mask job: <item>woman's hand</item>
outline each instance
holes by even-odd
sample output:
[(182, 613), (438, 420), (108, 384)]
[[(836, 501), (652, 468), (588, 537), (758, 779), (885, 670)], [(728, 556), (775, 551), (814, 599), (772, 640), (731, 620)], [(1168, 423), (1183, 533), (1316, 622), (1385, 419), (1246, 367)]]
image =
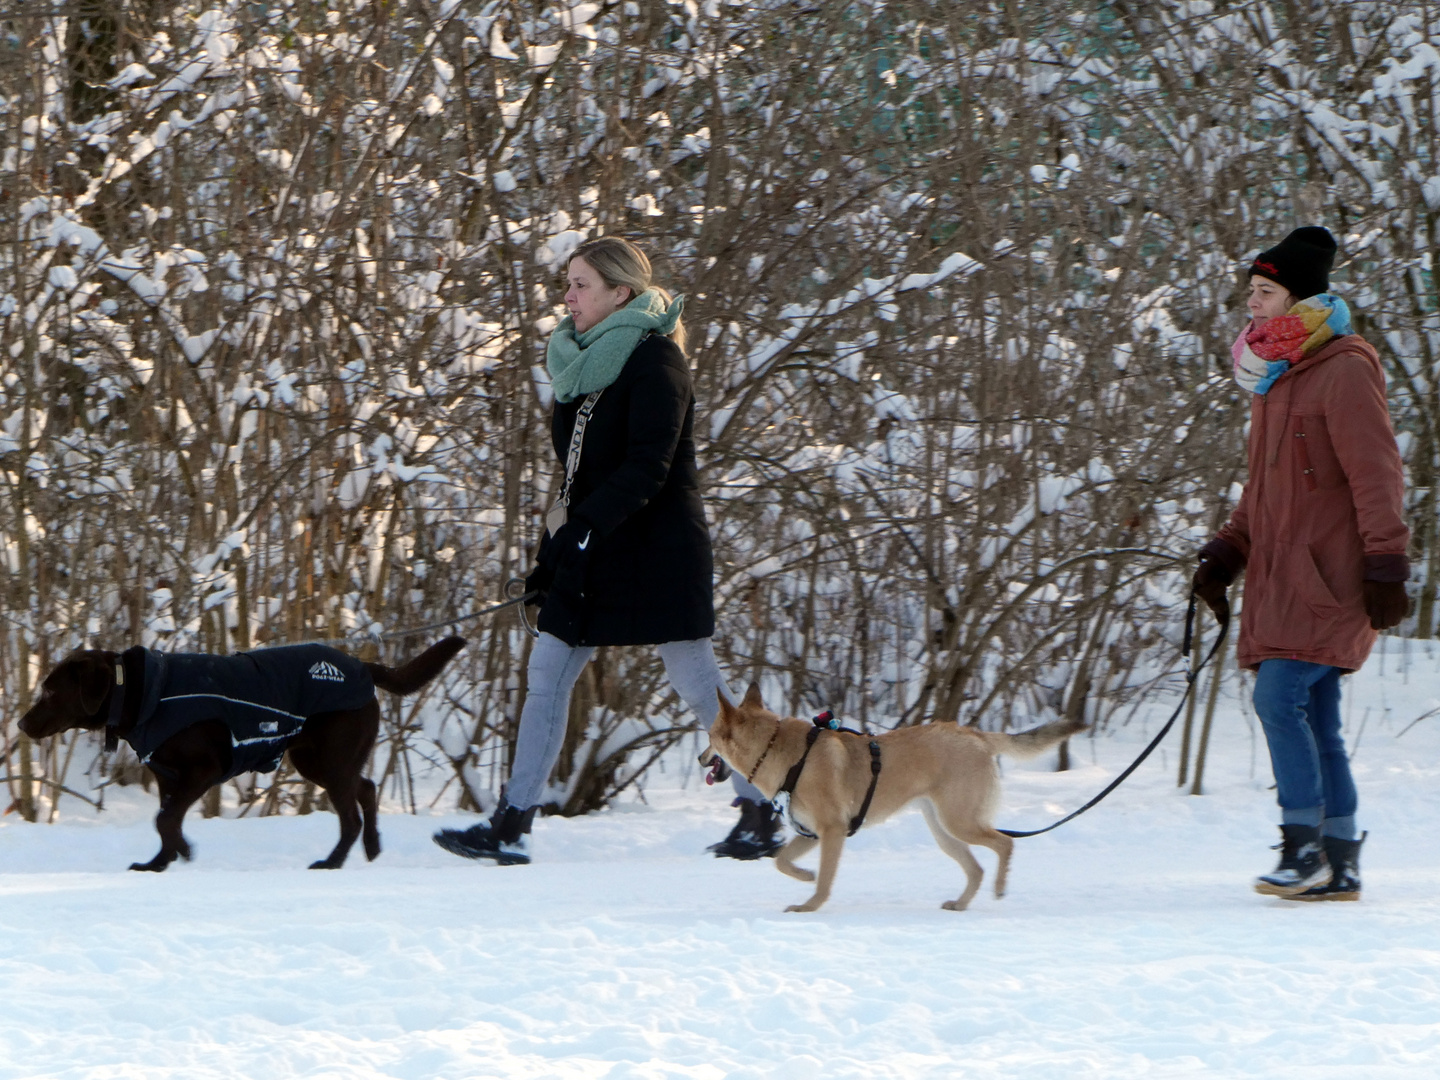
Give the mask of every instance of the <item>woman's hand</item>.
[(593, 531), (589, 521), (573, 515), (560, 529), (546, 538), (538, 555), (537, 566), (526, 582), (527, 588), (537, 587), (541, 589), (548, 629), (567, 644), (578, 645), (585, 622), (584, 592), (592, 548)]
[(548, 537), (542, 547), (538, 557), (539, 567), (547, 571), (554, 577), (558, 577), (566, 566), (577, 562), (588, 563), (592, 530), (590, 523), (577, 515), (572, 515), (558, 531)]
[(536, 594), (531, 602), (542, 605), (553, 584), (553, 570), (547, 568), (538, 561), (524, 580), (524, 592)]
[(1228, 622), (1230, 614), (1227, 591), (1244, 565), (1244, 558), (1234, 545), (1218, 536), (1207, 543), (1199, 552), (1200, 564), (1192, 577), (1192, 593), (1208, 605), (1218, 621), (1222, 623)]
[(1225, 563), (1218, 559), (1202, 556), (1200, 564), (1192, 578), (1192, 591), (1198, 597), (1211, 609), (1217, 620), (1223, 623), (1228, 621), (1230, 612), (1227, 591), (1233, 580), (1233, 574)]
[[(568, 607), (581, 608), (592, 547), (593, 530), (589, 522), (581, 517), (572, 515), (565, 525), (547, 538), (540, 551), (536, 570), (531, 576), (544, 592), (561, 595)], [(531, 586), (531, 579), (527, 579), (527, 588)]]
[(1367, 580), (1362, 583), (1364, 606), (1373, 630), (1386, 630), (1398, 625), (1409, 613), (1410, 604), (1403, 582), (1384, 582)]

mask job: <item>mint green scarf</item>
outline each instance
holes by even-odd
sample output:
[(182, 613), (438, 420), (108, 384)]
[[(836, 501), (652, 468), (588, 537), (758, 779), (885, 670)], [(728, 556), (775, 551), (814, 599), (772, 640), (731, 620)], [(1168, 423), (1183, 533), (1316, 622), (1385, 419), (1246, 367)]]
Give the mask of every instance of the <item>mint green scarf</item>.
[(683, 311), (684, 297), (679, 295), (667, 305), (658, 289), (651, 288), (586, 332), (576, 335), (573, 317), (567, 315), (550, 337), (547, 350), (546, 365), (557, 402), (566, 403), (610, 386), (618, 377), (630, 355), (648, 332), (667, 335), (673, 331)]

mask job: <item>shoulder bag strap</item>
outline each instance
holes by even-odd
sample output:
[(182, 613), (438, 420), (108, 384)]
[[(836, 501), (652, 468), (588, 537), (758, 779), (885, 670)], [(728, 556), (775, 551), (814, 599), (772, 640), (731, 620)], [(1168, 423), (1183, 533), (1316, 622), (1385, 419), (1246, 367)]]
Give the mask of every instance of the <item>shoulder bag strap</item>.
[(568, 517), (568, 508), (571, 490), (580, 460), (585, 432), (594, 409), (604, 389), (591, 392), (584, 400), (577, 413), (566, 461), (565, 476), (559, 496), (546, 515), (548, 531), (553, 535)]

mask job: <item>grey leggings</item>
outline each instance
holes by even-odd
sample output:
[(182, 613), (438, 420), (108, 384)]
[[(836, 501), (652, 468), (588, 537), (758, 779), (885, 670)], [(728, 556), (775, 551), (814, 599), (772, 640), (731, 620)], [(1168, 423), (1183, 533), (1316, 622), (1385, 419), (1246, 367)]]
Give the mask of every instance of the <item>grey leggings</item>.
[[(572, 647), (550, 634), (542, 632), (535, 644), (528, 664), (528, 689), (522, 709), (513, 766), (505, 794), (508, 804), (525, 809), (541, 802), (547, 782), (558, 759), (566, 731), (570, 696), (574, 685), (595, 651), (593, 647)], [(717, 688), (733, 700), (716, 661), (710, 638), (657, 645), (669, 682), (707, 731), (718, 714)], [(731, 777), (738, 796), (758, 802), (764, 801), (764, 796), (737, 772)]]

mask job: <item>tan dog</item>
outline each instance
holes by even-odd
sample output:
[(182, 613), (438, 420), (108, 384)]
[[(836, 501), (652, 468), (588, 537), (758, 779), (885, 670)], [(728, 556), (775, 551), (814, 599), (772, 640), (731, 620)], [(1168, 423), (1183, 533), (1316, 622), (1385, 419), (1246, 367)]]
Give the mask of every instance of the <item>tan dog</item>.
[[(902, 728), (872, 737), (879, 746), (881, 766), (863, 824), (874, 824), (916, 801), (940, 848), (962, 865), (968, 884), (958, 899), (941, 904), (946, 910), (963, 911), (979, 889), (984, 872), (967, 845), (976, 844), (992, 849), (999, 858), (994, 894), (1003, 897), (1013, 840), (991, 826), (1000, 794), (995, 759), (999, 753), (1022, 759), (1038, 755), (1086, 726), (1081, 722), (1053, 722), (1019, 734), (985, 732), (951, 723), (936, 723)], [(828, 900), (845, 840), (864, 802), (872, 781), (872, 738), (826, 730), (815, 739), (789, 798), (793, 821), (815, 836), (796, 835), (775, 857), (780, 871), (801, 881), (817, 881), (815, 873), (795, 865), (795, 860), (820, 844), (820, 867), (815, 893), (804, 903), (787, 907), (788, 912), (814, 912)], [(718, 768), (720, 759), (749, 779), (768, 798), (774, 799), (803, 755), (813, 724), (804, 720), (780, 717), (765, 709), (757, 686), (751, 685), (740, 707), (733, 706), (720, 695), (720, 714), (709, 732), (710, 744), (699, 758), (703, 766)]]

